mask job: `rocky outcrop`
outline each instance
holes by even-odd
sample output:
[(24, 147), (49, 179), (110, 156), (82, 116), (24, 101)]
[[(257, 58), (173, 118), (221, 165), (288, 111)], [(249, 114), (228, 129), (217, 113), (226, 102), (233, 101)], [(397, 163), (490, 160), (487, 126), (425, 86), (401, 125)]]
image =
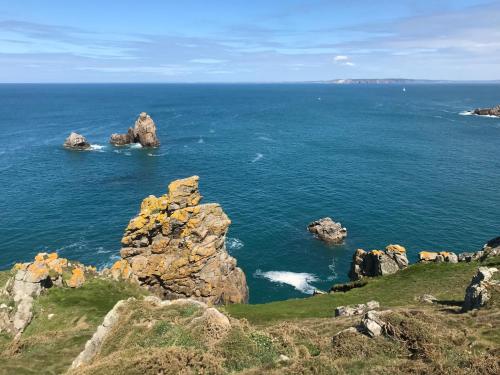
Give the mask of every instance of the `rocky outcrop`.
[(112, 134), (110, 139), (110, 143), (120, 146), (132, 143), (140, 143), (144, 147), (158, 147), (160, 144), (159, 140), (156, 134), (156, 126), (154, 122), (150, 116), (146, 113), (142, 112), (139, 116), (135, 123), (134, 128), (130, 128), (126, 134)]
[(309, 224), (307, 228), (309, 232), (313, 233), (317, 238), (323, 241), (331, 243), (338, 243), (342, 242), (347, 235), (347, 231), (345, 227), (342, 227), (341, 223), (335, 222), (330, 217), (326, 217), (315, 221)]
[[(90, 363), (99, 351), (107, 335), (119, 319), (120, 309), (126, 305), (127, 301), (125, 300), (120, 300), (115, 305), (105, 316), (102, 324), (98, 326), (97, 330), (90, 339), (86, 342), (84, 350), (78, 355), (72, 363), (70, 369), (74, 369), (86, 364)], [(134, 300), (132, 298), (128, 300)]]
[(490, 108), (486, 108), (482, 109), (480, 108), (474, 109), (473, 114), (477, 115), (488, 116), (495, 116), (500, 117), (500, 105), (497, 105), (497, 106)]
[(487, 304), (491, 297), (492, 290), (500, 285), (498, 281), (492, 279), (494, 273), (498, 271), (496, 268), (479, 267), (476, 275), (472, 279), (466, 290), (464, 301), (462, 308), (463, 311), (468, 311), (473, 309), (477, 309)]
[(168, 193), (160, 197), (150, 196), (143, 200), (139, 214), (131, 220), (125, 231), (122, 241), (121, 255), (123, 259), (115, 264), (109, 272), (115, 277), (136, 280), (163, 299), (192, 298), (212, 304), (247, 302), (248, 290), (244, 273), (240, 268), (236, 267), (236, 260), (227, 253), (225, 245), (226, 233), (231, 222), (218, 204), (199, 204), (202, 198), (198, 189), (198, 176), (193, 176), (185, 179), (173, 181), (168, 188)]
[(354, 253), (349, 276), (353, 280), (358, 280), (364, 277), (384, 276), (385, 275), (392, 274), (408, 266), (408, 260), (406, 254), (406, 250), (403, 246), (397, 245), (388, 245), (385, 250), (374, 250), (367, 252), (362, 249), (359, 249)]
[(90, 148), (91, 146), (84, 136), (74, 132), (72, 132), (67, 138), (64, 143), (63, 145), (65, 148), (77, 150), (85, 150)]
[(336, 317), (343, 316), (352, 316), (365, 314), (367, 312), (379, 308), (380, 304), (376, 301), (370, 301), (365, 304), (360, 304), (344, 306), (340, 306), (336, 308), (334, 314)]
[(428, 262), (443, 263), (443, 262), (450, 263), (458, 263), (459, 259), (457, 255), (455, 253), (451, 252), (435, 252), (423, 251), (419, 253), (419, 262), (430, 263)]
[(34, 300), (37, 297), (46, 289), (56, 286), (60, 287), (65, 286), (76, 288), (81, 286), (85, 281), (85, 274), (96, 274), (96, 269), (93, 267), (86, 267), (77, 263), (73, 264), (64, 258), (59, 258), (57, 253), (39, 253), (33, 262), (16, 264), (13, 269), (14, 276), (9, 280), (1, 294), (10, 301), (10, 305), (0, 306), (0, 332), (6, 332), (14, 335), (23, 331), (30, 322), (32, 318), (32, 308)]
[(360, 331), (373, 338), (379, 336), (385, 332), (387, 325), (386, 321), (383, 319), (383, 315), (389, 313), (390, 309), (384, 312), (370, 311), (367, 312), (361, 322)]

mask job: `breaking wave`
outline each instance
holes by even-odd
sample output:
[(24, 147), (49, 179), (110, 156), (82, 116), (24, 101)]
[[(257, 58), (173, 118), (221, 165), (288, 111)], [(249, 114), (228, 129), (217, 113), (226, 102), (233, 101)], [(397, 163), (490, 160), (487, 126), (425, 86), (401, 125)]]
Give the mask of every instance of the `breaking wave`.
[(236, 238), (227, 238), (226, 241), (226, 245), (229, 250), (236, 250), (240, 249), (244, 247), (244, 244), (240, 239)]
[(311, 282), (318, 281), (317, 277), (313, 274), (307, 273), (299, 273), (287, 271), (272, 271), (262, 272), (261, 270), (257, 270), (254, 274), (254, 277), (259, 277), (267, 279), (272, 282), (280, 284), (286, 284), (292, 286), (297, 290), (303, 293), (308, 294), (313, 294), (316, 288), (309, 283)]

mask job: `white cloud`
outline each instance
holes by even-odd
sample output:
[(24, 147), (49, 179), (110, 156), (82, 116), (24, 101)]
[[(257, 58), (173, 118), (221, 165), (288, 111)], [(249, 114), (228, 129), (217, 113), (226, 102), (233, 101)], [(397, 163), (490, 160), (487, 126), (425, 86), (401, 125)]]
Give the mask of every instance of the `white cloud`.
[(226, 60), (217, 59), (211, 58), (201, 58), (197, 59), (192, 59), (189, 61), (190, 63), (205, 64), (220, 64), (226, 62)]
[(337, 62), (348, 61), (349, 59), (349, 57), (344, 55), (338, 55), (334, 57), (334, 61)]

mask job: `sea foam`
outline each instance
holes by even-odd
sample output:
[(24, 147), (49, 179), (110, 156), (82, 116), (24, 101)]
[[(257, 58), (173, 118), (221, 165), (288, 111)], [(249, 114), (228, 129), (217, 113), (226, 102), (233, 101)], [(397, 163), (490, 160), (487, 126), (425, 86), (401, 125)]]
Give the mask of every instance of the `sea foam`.
[(229, 250), (236, 250), (240, 249), (244, 247), (244, 244), (240, 239), (236, 238), (232, 238), (230, 237), (226, 239), (226, 245)]
[(257, 270), (254, 274), (255, 277), (259, 277), (268, 279), (269, 281), (281, 284), (285, 284), (293, 286), (297, 290), (303, 293), (308, 294), (312, 294), (316, 288), (309, 283), (311, 282), (318, 281), (317, 277), (313, 274), (307, 273), (299, 273), (287, 271), (272, 271), (262, 272), (261, 270)]

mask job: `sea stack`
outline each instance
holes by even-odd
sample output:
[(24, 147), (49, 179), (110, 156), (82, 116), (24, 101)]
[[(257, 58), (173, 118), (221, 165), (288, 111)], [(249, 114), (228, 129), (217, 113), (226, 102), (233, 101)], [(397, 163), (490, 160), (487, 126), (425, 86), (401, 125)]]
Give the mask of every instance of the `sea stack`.
[(139, 116), (135, 123), (134, 128), (129, 128), (127, 133), (123, 134), (118, 134), (116, 133), (111, 135), (110, 142), (112, 144), (120, 146), (132, 143), (140, 143), (144, 147), (158, 147), (160, 144), (159, 140), (156, 134), (156, 126), (153, 120), (146, 112), (142, 112)]
[(231, 222), (219, 205), (215, 203), (199, 204), (202, 198), (198, 189), (199, 176), (193, 176), (188, 178), (174, 181), (169, 184), (167, 194), (157, 197), (151, 195), (143, 200), (139, 214), (131, 220), (122, 239), (122, 248), (120, 253), (123, 259), (115, 263), (111, 270), (113, 277), (135, 280), (163, 299), (192, 298), (210, 304), (245, 303), (248, 299), (248, 290), (245, 275), (241, 269), (236, 266), (236, 260), (227, 253), (225, 245), (226, 233)]
[(477, 115), (486, 116), (495, 116), (500, 117), (500, 105), (497, 105), (497, 106), (490, 108), (483, 108), (485, 109), (478, 108), (473, 111), (473, 114)]
[(317, 238), (323, 241), (330, 243), (338, 243), (342, 242), (347, 235), (347, 229), (342, 226), (340, 222), (336, 222), (329, 217), (326, 217), (315, 221), (309, 224), (307, 228), (309, 232), (313, 233)]
[(72, 132), (67, 138), (64, 143), (63, 145), (65, 148), (77, 150), (85, 150), (90, 148), (91, 146), (84, 136), (74, 132)]

